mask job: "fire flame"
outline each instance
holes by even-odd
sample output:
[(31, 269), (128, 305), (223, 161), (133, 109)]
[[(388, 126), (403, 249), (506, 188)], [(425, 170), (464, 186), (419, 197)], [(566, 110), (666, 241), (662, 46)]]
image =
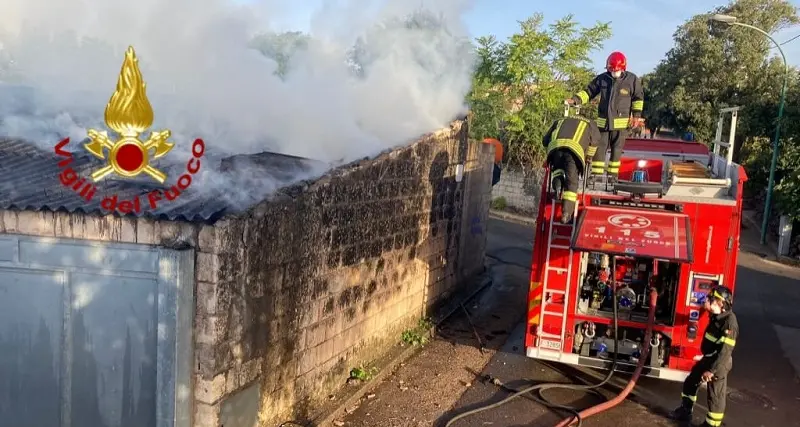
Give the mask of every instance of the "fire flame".
[(146, 88), (133, 47), (131, 45), (126, 52), (115, 91), (105, 109), (105, 122), (107, 126), (124, 136), (136, 136), (144, 131), (152, 125), (154, 118), (154, 113), (151, 105), (146, 95)]

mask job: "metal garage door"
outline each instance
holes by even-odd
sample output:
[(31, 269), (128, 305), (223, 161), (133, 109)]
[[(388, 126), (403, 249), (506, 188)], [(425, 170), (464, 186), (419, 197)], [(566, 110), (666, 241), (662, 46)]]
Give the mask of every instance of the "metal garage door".
[(176, 401), (176, 384), (187, 388), (191, 364), (191, 311), (193, 258), (190, 254), (138, 245), (111, 244), (61, 239), (46, 239), (0, 234), (0, 420), (0, 424), (17, 427), (136, 427), (187, 425), (186, 398)]

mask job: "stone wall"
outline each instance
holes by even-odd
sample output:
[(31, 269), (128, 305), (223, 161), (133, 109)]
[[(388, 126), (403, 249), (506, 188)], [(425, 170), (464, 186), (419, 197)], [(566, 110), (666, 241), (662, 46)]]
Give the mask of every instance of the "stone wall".
[[(195, 426), (248, 425), (256, 415), (261, 425), (270, 426), (290, 419), (304, 420), (314, 403), (345, 382), (351, 368), (384, 354), (400, 337), (401, 333), (475, 274), (482, 272), (486, 241), (485, 226), (490, 197), (492, 151), (489, 145), (467, 141), (467, 125), (456, 121), (450, 129), (426, 136), (412, 146), (336, 170), (319, 180), (285, 189), (277, 198), (259, 205), (243, 216), (226, 220), (200, 230), (197, 260), (197, 283), (196, 353), (197, 361)], [(463, 180), (456, 183), (456, 165), (465, 164)]]
[(539, 200), (541, 189), (541, 182), (543, 174), (543, 170), (539, 169), (525, 173), (520, 171), (504, 169), (502, 172), (500, 181), (492, 188), (492, 198), (495, 199), (502, 197), (505, 201), (506, 206), (511, 208), (521, 213), (525, 213), (534, 216), (538, 210)]

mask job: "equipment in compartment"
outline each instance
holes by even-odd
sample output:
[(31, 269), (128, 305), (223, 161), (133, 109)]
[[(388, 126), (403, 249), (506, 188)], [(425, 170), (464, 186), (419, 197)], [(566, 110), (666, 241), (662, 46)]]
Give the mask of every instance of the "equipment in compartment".
[(588, 253), (577, 305), (578, 314), (594, 315), (608, 317), (612, 315), (614, 306), (612, 285), (616, 287), (617, 297), (616, 303), (621, 319), (646, 322), (648, 306), (645, 298), (649, 289), (654, 286), (659, 294), (656, 312), (657, 323), (668, 324), (673, 323), (677, 287), (680, 271), (679, 264), (645, 258), (622, 256), (614, 256), (598, 253)]
[[(613, 330), (610, 326), (589, 321), (576, 322), (574, 333), (573, 352), (584, 356), (610, 359), (613, 357), (614, 341)], [(636, 328), (619, 328), (619, 335), (617, 356), (619, 360), (627, 360), (633, 363), (638, 362), (641, 354), (644, 331)], [(665, 366), (668, 362), (671, 339), (662, 333), (655, 333), (649, 344), (651, 348), (648, 365), (656, 367)]]

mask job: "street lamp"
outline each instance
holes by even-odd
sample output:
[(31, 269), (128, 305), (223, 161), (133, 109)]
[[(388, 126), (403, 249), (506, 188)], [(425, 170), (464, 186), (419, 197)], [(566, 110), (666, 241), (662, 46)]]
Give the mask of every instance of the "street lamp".
[(738, 22), (735, 16), (720, 14), (714, 14), (710, 19), (714, 21), (726, 24), (730, 26), (735, 25), (751, 29), (756, 31), (767, 37), (777, 48), (781, 55), (785, 69), (782, 89), (781, 92), (773, 145), (773, 150), (769, 174), (768, 185), (761, 230), (761, 245), (765, 244), (767, 239), (767, 230), (771, 207), (777, 161), (779, 153), (779, 143), (781, 123), (784, 110), (785, 98), (788, 83), (789, 69), (785, 55), (777, 41), (765, 31), (754, 26)]

